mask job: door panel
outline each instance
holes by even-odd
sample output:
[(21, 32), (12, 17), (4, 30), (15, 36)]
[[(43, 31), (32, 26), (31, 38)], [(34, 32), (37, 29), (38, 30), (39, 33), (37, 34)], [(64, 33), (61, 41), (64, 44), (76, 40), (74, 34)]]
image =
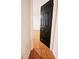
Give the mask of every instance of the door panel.
[(50, 41), (51, 31), (52, 19), (53, 6), (53, 2), (52, 1), (48, 1), (47, 3), (42, 6), (41, 7), (41, 22), (40, 35), (40, 41), (43, 42), (46, 46), (50, 48)]

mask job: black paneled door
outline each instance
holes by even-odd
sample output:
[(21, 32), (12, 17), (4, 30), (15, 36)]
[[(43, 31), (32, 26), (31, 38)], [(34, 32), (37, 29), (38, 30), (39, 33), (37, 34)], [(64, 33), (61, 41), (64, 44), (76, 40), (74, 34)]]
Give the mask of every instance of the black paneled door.
[(53, 6), (53, 2), (52, 1), (48, 1), (47, 3), (42, 6), (41, 7), (41, 21), (40, 34), (40, 38), (41, 42), (43, 42), (46, 46), (50, 48), (50, 42), (51, 30), (52, 22), (52, 18)]

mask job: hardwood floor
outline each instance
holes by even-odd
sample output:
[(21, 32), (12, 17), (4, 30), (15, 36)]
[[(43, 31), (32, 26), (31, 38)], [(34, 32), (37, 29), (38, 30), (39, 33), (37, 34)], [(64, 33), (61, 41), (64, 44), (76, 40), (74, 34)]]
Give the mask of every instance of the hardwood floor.
[(55, 57), (52, 51), (50, 51), (50, 49), (40, 41), (40, 31), (34, 31), (33, 46), (33, 50), (31, 50), (29, 57), (29, 59), (55, 59)]
[(34, 48), (31, 52), (29, 58), (30, 59), (55, 59), (55, 56), (54, 55), (50, 50), (42, 48), (38, 49), (40, 48)]
[(47, 46), (40, 41), (40, 31), (38, 30), (32, 31), (34, 32), (33, 36), (34, 34), (33, 39), (33, 48), (42, 48), (49, 49)]

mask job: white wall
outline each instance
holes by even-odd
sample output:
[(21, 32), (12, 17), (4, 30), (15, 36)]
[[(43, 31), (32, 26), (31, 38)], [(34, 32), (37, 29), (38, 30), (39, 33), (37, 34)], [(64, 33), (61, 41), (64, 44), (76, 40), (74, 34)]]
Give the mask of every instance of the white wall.
[(33, 0), (33, 30), (40, 30), (40, 18), (41, 20), (40, 14), (41, 6), (47, 2), (48, 1), (50, 0)]
[(58, 23), (56, 21), (56, 25), (55, 32), (54, 41), (52, 49), (53, 53), (54, 52), (56, 59), (58, 59)]
[(58, 35), (57, 30), (57, 16), (58, 4), (58, 0), (54, 0), (53, 15), (52, 20), (53, 18), (52, 22), (52, 26), (51, 35), (51, 39), (50, 48), (54, 53), (56, 57), (56, 59), (58, 58), (58, 44), (57, 33)]
[(29, 54), (31, 50), (31, 33), (30, 35), (31, 31), (31, 0), (22, 0), (21, 3), (21, 14), (22, 12), (21, 17), (21, 55), (23, 59), (28, 59)]

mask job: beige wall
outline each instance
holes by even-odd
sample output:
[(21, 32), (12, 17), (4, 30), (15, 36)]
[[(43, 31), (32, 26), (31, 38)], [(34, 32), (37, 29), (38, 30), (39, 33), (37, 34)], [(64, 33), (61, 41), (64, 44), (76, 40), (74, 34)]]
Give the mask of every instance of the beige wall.
[(21, 0), (21, 14), (22, 12), (21, 17), (21, 55), (23, 59), (28, 59), (29, 54), (31, 49), (31, 8), (30, 10), (31, 6), (31, 0)]

